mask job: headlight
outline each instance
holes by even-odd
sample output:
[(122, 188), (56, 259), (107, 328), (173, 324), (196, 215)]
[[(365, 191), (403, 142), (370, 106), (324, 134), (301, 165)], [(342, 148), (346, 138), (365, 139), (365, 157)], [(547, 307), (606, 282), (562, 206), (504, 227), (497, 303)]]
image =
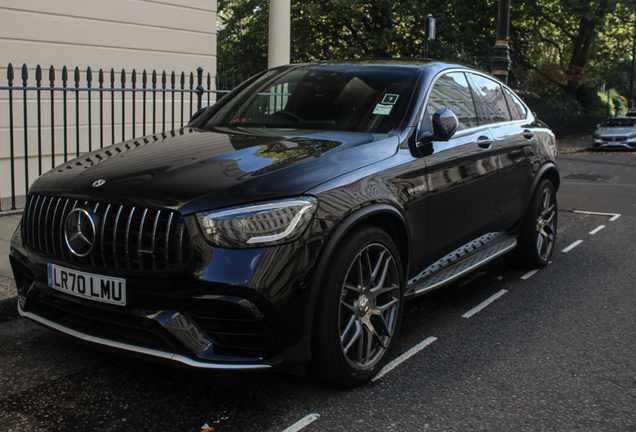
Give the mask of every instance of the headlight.
[(595, 139), (601, 139), (600, 135), (596, 134), (594, 134), (593, 137)]
[(298, 239), (302, 234), (312, 219), (319, 201), (313, 197), (300, 197), (298, 198), (281, 200), (252, 205), (198, 213), (197, 218), (202, 232), (209, 243), (216, 246), (228, 248), (245, 248), (270, 246), (285, 243)]
[(633, 133), (629, 135), (628, 138), (628, 139), (632, 139), (636, 138), (636, 133)]

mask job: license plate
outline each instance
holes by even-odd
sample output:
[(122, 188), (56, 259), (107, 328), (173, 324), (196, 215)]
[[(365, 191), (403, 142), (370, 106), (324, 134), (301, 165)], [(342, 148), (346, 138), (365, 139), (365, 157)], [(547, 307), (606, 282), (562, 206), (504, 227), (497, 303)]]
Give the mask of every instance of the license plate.
[(59, 291), (76, 296), (96, 301), (118, 305), (126, 306), (126, 280), (124, 279), (110, 277), (68, 269), (51, 263), (47, 263), (48, 279), (48, 286)]

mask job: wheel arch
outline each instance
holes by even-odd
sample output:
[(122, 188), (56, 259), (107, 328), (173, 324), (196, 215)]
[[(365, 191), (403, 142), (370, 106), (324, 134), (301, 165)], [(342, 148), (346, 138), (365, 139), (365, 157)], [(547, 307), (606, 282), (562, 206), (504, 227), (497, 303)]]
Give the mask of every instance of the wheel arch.
[(394, 241), (400, 255), (404, 280), (406, 281), (410, 257), (410, 242), (406, 222), (401, 212), (395, 207), (388, 204), (372, 204), (353, 213), (341, 222), (329, 239), (325, 247), (318, 264), (315, 269), (311, 295), (305, 325), (305, 338), (311, 338), (318, 295), (327, 266), (337, 248), (352, 229), (363, 224), (376, 226), (385, 231)]
[(546, 179), (551, 181), (555, 188), (555, 191), (558, 191), (560, 184), (560, 177), (558, 169), (556, 165), (550, 162), (543, 165), (539, 170), (535, 176), (533, 182), (530, 192), (525, 200), (524, 213), (525, 214), (537, 188), (542, 181)]
[(550, 163), (543, 166), (539, 171), (535, 179), (532, 190), (534, 191), (538, 185), (543, 179), (547, 179), (551, 181), (557, 191), (560, 186), (560, 177), (558, 169), (554, 164)]

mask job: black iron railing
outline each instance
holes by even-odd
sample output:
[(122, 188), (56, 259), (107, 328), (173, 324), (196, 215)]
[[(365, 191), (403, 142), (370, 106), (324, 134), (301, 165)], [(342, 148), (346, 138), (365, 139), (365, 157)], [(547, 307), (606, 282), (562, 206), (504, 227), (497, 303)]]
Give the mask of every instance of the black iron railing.
[(139, 74), (133, 69), (131, 73), (99, 70), (96, 74), (89, 67), (84, 74), (76, 67), (72, 73), (64, 66), (59, 80), (54, 66), (48, 69), (48, 86), (39, 65), (35, 70), (35, 82), (29, 82), (29, 69), (23, 64), (20, 78), (16, 81), (13, 65), (9, 64), (7, 70), (8, 85), (0, 88), (0, 99), (8, 102), (7, 112), (0, 115), (9, 120), (0, 120), (0, 125), (8, 123), (8, 142), (0, 142), (5, 149), (1, 151), (0, 170), (8, 170), (10, 175), (2, 175), (5, 184), (0, 183), (0, 211), (9, 206), (12, 210), (17, 208), (16, 198), (26, 196), (30, 183), (45, 171), (85, 152), (131, 138), (159, 133), (184, 126), (196, 110), (212, 103), (242, 81), (242, 77), (212, 75), (198, 68), (196, 72), (185, 73), (145, 71)]

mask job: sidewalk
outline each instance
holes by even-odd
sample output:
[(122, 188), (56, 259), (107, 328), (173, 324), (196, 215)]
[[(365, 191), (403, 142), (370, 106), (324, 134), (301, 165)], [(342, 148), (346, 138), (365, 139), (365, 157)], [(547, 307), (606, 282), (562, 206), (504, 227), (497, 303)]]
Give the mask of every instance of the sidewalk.
[(17, 299), (15, 286), (8, 256), (10, 241), (21, 219), (21, 213), (13, 212), (7, 212), (4, 214), (0, 213), (0, 251), (3, 251), (0, 255), (0, 322), (6, 319), (17, 315), (16, 304)]
[[(0, 322), (9, 318), (17, 316), (17, 309), (16, 303), (17, 299), (13, 277), (9, 262), (8, 253), (10, 240), (21, 219), (21, 214), (15, 214), (16, 212), (0, 212), (0, 251), (4, 251), (0, 256)], [(586, 136), (563, 139), (558, 141), (559, 154), (570, 154), (588, 150), (591, 146), (592, 142), (591, 136)]]
[(559, 154), (569, 154), (581, 152), (591, 150), (593, 143), (592, 134), (586, 135), (561, 139), (557, 140), (557, 143)]

